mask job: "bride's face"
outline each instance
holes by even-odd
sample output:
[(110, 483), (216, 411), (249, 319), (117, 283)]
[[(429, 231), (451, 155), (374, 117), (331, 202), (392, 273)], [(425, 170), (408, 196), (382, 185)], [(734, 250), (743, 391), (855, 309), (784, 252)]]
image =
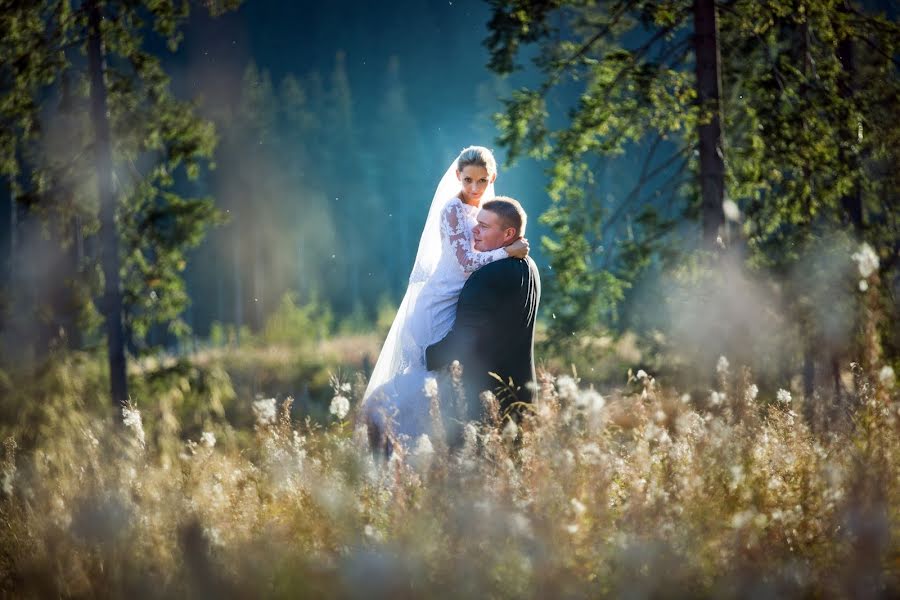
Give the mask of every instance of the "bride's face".
[(469, 204), (478, 204), (489, 184), (493, 182), (497, 174), (490, 175), (486, 168), (475, 165), (467, 165), (461, 171), (457, 171), (457, 176), (461, 184), (462, 190), (462, 199)]

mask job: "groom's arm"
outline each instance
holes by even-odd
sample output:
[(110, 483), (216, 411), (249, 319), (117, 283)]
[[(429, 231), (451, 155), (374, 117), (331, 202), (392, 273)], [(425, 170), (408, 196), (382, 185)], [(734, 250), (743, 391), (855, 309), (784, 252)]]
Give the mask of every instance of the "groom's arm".
[(452, 329), (442, 340), (426, 348), (426, 365), (429, 370), (435, 370), (445, 367), (457, 359), (464, 363), (479, 347), (479, 337), (486, 329), (490, 321), (493, 302), (489, 301), (493, 293), (490, 273), (498, 263), (493, 263), (473, 273), (463, 288), (458, 301), (455, 321)]

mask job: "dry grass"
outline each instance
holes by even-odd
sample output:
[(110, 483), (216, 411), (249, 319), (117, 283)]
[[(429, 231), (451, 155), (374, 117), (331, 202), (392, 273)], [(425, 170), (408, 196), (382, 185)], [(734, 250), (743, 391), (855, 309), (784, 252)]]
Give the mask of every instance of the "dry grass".
[(127, 427), (87, 409), (76, 395), (57, 394), (48, 404), (40, 427), (26, 436), (31, 447), (15, 449), (15, 435), (6, 441), (0, 508), (0, 590), (13, 597), (152, 597), (606, 597), (887, 597), (899, 593), (900, 447), (897, 394), (885, 384), (860, 385), (861, 404), (835, 421), (827, 432), (814, 433), (805, 425), (798, 399), (755, 396), (746, 375), (732, 378), (723, 370), (717, 397), (688, 400), (644, 377), (605, 399), (566, 376), (544, 380), (541, 401), (517, 428), (470, 424), (464, 447), (448, 455), (441, 444), (412, 443), (414, 449), (383, 464), (372, 460), (362, 431), (351, 429), (352, 415), (324, 426), (291, 420), (288, 408), (259, 400), (255, 430), (242, 433), (211, 416), (203, 435), (185, 442), (177, 419), (162, 409), (146, 424), (130, 412)]

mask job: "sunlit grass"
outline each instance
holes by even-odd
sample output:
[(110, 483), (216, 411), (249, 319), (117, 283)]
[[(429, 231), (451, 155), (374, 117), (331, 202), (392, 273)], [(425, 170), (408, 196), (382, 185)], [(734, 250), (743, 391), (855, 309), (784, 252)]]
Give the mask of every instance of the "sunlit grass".
[[(14, 431), (5, 442), (0, 507), (0, 590), (16, 596), (162, 597), (235, 595), (251, 597), (745, 597), (886, 597), (898, 591), (900, 515), (900, 406), (892, 380), (859, 381), (860, 405), (849, 407), (822, 432), (808, 429), (800, 400), (785, 393), (760, 394), (747, 373), (731, 374), (722, 364), (716, 395), (691, 399), (639, 372), (624, 389), (602, 396), (568, 376), (544, 376), (542, 398), (520, 425), (470, 424), (462, 447), (449, 455), (443, 444), (412, 443), (388, 462), (372, 460), (364, 431), (354, 425), (354, 413), (320, 424), (291, 417), (290, 402), (245, 399), (247, 412), (257, 402), (255, 426), (236, 430), (223, 414), (207, 413), (200, 429), (184, 427), (171, 409), (143, 401), (123, 424), (78, 397), (77, 373), (47, 402), (41, 417)], [(360, 383), (340, 389), (341, 393), (359, 400)]]

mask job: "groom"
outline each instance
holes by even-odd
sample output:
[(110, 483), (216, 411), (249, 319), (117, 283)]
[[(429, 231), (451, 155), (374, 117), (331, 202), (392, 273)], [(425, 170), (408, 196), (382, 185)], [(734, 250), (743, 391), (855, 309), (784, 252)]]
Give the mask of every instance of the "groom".
[[(521, 259), (511, 257), (490, 263), (471, 274), (460, 293), (454, 326), (444, 339), (426, 348), (427, 369), (432, 370), (442, 369), (457, 359), (463, 368), (462, 380), (467, 410), (466, 420), (480, 418), (480, 393), (486, 390), (494, 391), (502, 411), (515, 402), (531, 402), (535, 380), (533, 352), (534, 329), (540, 296), (540, 280), (535, 263), (528, 257)], [(505, 197), (497, 197), (481, 206), (473, 232), (474, 248), (479, 251), (488, 251), (507, 246), (524, 235), (527, 217), (518, 201)], [(497, 380), (491, 373), (496, 374), (503, 382)]]

